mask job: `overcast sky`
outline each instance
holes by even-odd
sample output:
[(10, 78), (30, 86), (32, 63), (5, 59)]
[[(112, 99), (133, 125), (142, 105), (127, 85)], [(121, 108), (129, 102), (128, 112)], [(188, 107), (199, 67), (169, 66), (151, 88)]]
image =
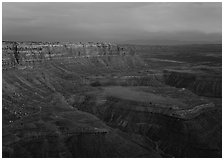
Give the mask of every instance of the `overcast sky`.
[(117, 41), (119, 42), (137, 40), (157, 39), (178, 40), (220, 40), (222, 29), (221, 23), (222, 9), (221, 3), (155, 3), (151, 2), (147, 3), (74, 3), (18, 3), (9, 3), (5, 2), (2, 4), (3, 8), (3, 40), (14, 40), (27, 41), (31, 40), (44, 41)]

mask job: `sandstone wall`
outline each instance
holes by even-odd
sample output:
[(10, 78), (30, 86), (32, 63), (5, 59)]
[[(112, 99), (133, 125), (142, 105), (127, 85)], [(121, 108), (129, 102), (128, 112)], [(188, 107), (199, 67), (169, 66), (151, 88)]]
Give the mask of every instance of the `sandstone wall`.
[[(105, 43), (84, 43), (86, 44), (80, 43), (55, 43), (57, 44), (51, 43), (17, 43), (17, 51), (15, 51), (14, 44), (13, 42), (3, 42), (2, 51), (2, 61), (3, 69), (6, 69), (13, 68), (19, 65), (21, 66), (32, 65), (38, 64), (42, 62), (53, 60), (80, 58), (96, 57), (111, 56), (116, 56), (133, 55), (134, 53), (133, 49), (132, 48), (122, 47), (115, 44)], [(16, 61), (16, 57), (15, 54), (18, 54), (19, 63)]]
[(186, 88), (190, 90), (198, 95), (204, 96), (221, 98), (222, 96), (222, 77), (218, 75), (210, 74), (203, 74), (195, 72), (177, 71), (168, 70), (164, 70), (164, 79), (166, 84), (177, 87), (178, 88)]

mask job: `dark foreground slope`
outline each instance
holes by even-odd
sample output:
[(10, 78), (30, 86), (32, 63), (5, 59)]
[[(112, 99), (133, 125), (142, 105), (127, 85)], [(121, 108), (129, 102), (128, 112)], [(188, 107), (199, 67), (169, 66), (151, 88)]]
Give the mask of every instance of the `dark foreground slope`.
[(42, 51), (43, 55), (39, 54), (28, 58), (25, 53), (18, 64), (5, 62), (3, 73), (3, 157), (221, 157), (221, 115), (220, 98), (202, 97), (186, 89), (168, 86), (163, 70), (154, 68), (153, 63), (146, 63), (128, 47), (119, 50), (116, 45), (111, 48), (81, 46), (76, 48), (61, 46)]

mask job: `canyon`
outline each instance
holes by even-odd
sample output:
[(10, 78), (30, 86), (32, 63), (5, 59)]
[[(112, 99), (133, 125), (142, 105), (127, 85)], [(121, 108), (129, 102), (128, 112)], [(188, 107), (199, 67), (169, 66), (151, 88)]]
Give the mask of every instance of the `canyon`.
[(222, 157), (222, 151), (222, 71), (220, 59), (222, 55), (221, 45), (148, 46), (90, 42), (86, 43), (38, 42), (8, 42), (4, 41), (2, 51), (2, 80), (3, 142), (3, 157), (50, 157), (97, 157), (104, 157), (133, 158), (142, 157), (146, 158), (153, 157)]

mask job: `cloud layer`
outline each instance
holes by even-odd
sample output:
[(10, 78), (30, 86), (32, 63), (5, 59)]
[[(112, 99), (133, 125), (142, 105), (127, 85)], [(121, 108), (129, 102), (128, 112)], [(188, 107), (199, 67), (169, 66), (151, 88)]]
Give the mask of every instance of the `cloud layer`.
[[(3, 2), (3, 40), (16, 40), (27, 41), (31, 40), (50, 41), (115, 41), (122, 42), (131, 40), (142, 39), (146, 40), (151, 38), (158, 39), (185, 40), (208, 40), (207, 37), (213, 37), (213, 40), (220, 40), (222, 29), (222, 13), (221, 3), (155, 3), (151, 2), (147, 3), (101, 3), (97, 2), (93, 3), (27, 3), (11, 3)], [(196, 37), (192, 35), (199, 35)]]

